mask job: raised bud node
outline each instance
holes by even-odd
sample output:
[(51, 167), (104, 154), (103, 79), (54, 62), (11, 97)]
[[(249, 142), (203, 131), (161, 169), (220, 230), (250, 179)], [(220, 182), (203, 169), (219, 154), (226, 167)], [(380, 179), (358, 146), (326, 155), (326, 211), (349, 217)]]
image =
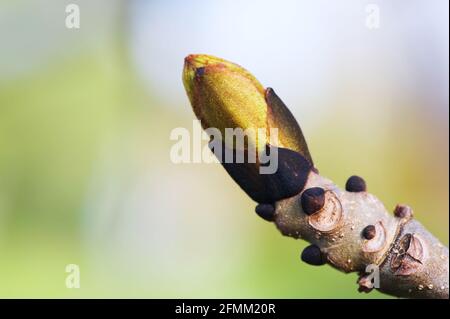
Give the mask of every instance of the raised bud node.
[(315, 245), (310, 245), (304, 249), (301, 255), (301, 259), (302, 261), (311, 265), (315, 265), (317, 266), (322, 265), (326, 263), (326, 259), (324, 255), (321, 251), (319, 247)]
[(302, 193), (301, 198), (301, 205), (303, 210), (307, 215), (311, 215), (321, 210), (323, 207), (325, 203), (325, 192), (323, 188), (318, 187), (314, 187), (306, 190)]
[(373, 239), (376, 235), (376, 227), (373, 225), (369, 225), (365, 227), (362, 232), (362, 236), (366, 239), (369, 240)]
[(259, 216), (265, 220), (269, 221), (273, 221), (274, 219), (275, 209), (273, 205), (269, 204), (258, 204), (255, 209), (255, 211)]
[[(377, 252), (384, 248), (387, 243), (386, 234), (386, 230), (382, 222), (380, 221), (375, 224), (367, 226), (364, 230), (363, 231), (363, 237), (364, 235), (372, 237), (366, 241), (361, 249), (366, 253), (370, 253)], [(369, 228), (366, 230), (367, 227)], [(372, 228), (373, 226), (373, 232)]]
[(363, 178), (359, 177), (360, 176), (352, 175), (347, 181), (345, 187), (346, 191), (351, 192), (365, 192), (367, 189), (366, 184)]
[(412, 218), (413, 214), (412, 208), (406, 205), (399, 204), (395, 207), (394, 211), (394, 215), (398, 218)]

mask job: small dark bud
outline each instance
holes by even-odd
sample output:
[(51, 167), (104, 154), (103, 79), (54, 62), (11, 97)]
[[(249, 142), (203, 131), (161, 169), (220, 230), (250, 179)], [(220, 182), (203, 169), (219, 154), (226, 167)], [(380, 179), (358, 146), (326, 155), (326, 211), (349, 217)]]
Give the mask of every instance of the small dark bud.
[(268, 221), (273, 221), (274, 217), (275, 209), (273, 205), (269, 204), (258, 204), (255, 209), (256, 213), (262, 218)]
[(301, 205), (304, 212), (308, 215), (310, 215), (315, 213), (320, 210), (324, 206), (325, 200), (325, 192), (323, 188), (318, 187), (314, 187), (306, 190), (302, 193), (301, 198)]
[(366, 189), (366, 184), (364, 180), (360, 177), (355, 175), (353, 176), (351, 176), (347, 181), (345, 187), (346, 191), (351, 192), (365, 192), (367, 188)]
[(308, 264), (317, 266), (322, 265), (326, 263), (326, 259), (325, 257), (320, 250), (320, 248), (315, 245), (310, 245), (304, 249), (301, 255), (301, 260)]
[(374, 238), (376, 234), (376, 229), (374, 225), (368, 225), (363, 229), (362, 234), (364, 238), (369, 240)]
[(412, 208), (406, 205), (399, 204), (395, 207), (394, 211), (394, 215), (399, 218), (410, 218), (414, 215), (413, 214)]

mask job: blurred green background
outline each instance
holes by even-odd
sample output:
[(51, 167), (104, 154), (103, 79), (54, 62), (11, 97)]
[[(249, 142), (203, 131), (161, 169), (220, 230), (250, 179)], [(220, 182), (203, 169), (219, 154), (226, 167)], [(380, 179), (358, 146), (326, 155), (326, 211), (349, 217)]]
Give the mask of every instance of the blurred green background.
[[(306, 243), (281, 236), (273, 225), (254, 215), (254, 203), (238, 188), (219, 164), (173, 164), (169, 159), (171, 129), (178, 127), (192, 128), (193, 115), (181, 82), (183, 59), (188, 53), (209, 53), (234, 61), (249, 69), (266, 86), (274, 87), (300, 122), (320, 172), (342, 186), (350, 174), (364, 176), (370, 191), (378, 196), (390, 211), (398, 203), (411, 204), (418, 219), (448, 246), (449, 215), (448, 54), (448, 1), (421, 1), (250, 1), (243, 3), (224, 1), (0, 1), (0, 297), (149, 297), (386, 298), (381, 293), (358, 294), (355, 274), (342, 274), (328, 266), (313, 267), (300, 262), (299, 255)], [(81, 29), (65, 28), (65, 6), (71, 2), (80, 5)], [(81, 288), (66, 289), (67, 264), (80, 265)], [(380, 27), (371, 30), (366, 25), (368, 3), (380, 6)]]

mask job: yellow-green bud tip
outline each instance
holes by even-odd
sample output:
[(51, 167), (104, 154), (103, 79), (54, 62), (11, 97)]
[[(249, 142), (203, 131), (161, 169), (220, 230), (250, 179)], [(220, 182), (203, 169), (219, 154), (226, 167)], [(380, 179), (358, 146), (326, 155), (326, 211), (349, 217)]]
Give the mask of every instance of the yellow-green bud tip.
[(267, 106), (265, 100), (265, 91), (263, 86), (258, 82), (256, 78), (243, 68), (238, 65), (214, 56), (199, 54), (192, 54), (185, 58), (183, 74), (183, 82), (194, 111), (196, 115), (202, 122), (203, 128), (212, 127), (216, 127), (223, 132), (224, 128), (240, 128), (244, 129), (251, 128), (257, 129), (266, 127)]

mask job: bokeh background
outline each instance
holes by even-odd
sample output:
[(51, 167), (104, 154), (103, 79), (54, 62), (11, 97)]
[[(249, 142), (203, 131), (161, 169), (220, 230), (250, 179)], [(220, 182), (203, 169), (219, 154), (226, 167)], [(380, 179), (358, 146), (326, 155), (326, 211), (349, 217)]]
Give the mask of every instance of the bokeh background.
[[(190, 1), (22, 0), (0, 2), (0, 297), (200, 297), (387, 298), (380, 293), (358, 294), (355, 274), (342, 274), (328, 266), (312, 267), (300, 262), (299, 256), (306, 243), (281, 236), (273, 225), (255, 216), (253, 203), (238, 187), (218, 164), (173, 164), (169, 159), (171, 129), (181, 126), (192, 130), (193, 115), (181, 82), (183, 59), (188, 53), (208, 53), (234, 61), (248, 68), (264, 85), (273, 87), (298, 118), (320, 172), (342, 186), (352, 173), (365, 177), (370, 191), (382, 199), (390, 211), (399, 202), (413, 206), (417, 219), (448, 245), (449, 213), (449, 94), (449, 31), (448, 0), (420, 1), (321, 1)], [(80, 5), (81, 29), (65, 28), (65, 6), (71, 2)], [(80, 265), (81, 289), (68, 289), (65, 285), (67, 263)], [(366, 25), (368, 3), (377, 4), (380, 10), (380, 28), (370, 29)]]

